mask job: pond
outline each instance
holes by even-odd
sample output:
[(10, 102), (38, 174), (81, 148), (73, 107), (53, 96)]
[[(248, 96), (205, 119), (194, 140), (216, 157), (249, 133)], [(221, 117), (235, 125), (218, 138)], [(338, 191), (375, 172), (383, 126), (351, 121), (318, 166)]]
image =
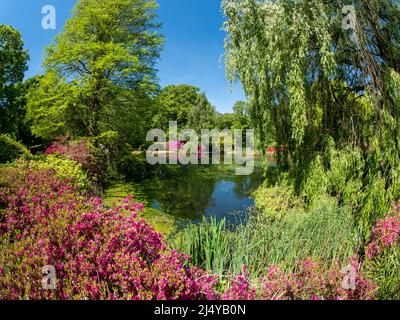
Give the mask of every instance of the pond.
[[(139, 183), (130, 182), (114, 185), (106, 191), (106, 199), (112, 199), (121, 198), (129, 194), (134, 195), (137, 200), (143, 202), (146, 206), (165, 213), (175, 218), (196, 223), (201, 221), (204, 217), (209, 218), (214, 217), (218, 220), (225, 218), (228, 223), (237, 224), (246, 220), (249, 212), (254, 206), (252, 194), (264, 181), (263, 175), (264, 171), (261, 159), (257, 159), (253, 174), (248, 176), (237, 176), (235, 173), (236, 165), (218, 165), (160, 166), (158, 174)], [(165, 170), (169, 170), (169, 174), (165, 174)]]

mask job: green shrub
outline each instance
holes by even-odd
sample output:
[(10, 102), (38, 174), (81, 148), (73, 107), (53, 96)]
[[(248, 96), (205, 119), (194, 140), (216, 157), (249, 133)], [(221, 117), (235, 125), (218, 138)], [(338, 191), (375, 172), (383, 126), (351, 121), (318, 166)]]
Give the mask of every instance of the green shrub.
[(328, 185), (328, 180), (324, 169), (322, 160), (320, 156), (317, 156), (306, 171), (305, 178), (301, 187), (302, 189), (302, 195), (308, 204), (311, 206), (315, 205), (320, 198), (325, 196), (327, 191)]
[(253, 194), (254, 199), (256, 208), (264, 215), (273, 217), (280, 218), (285, 214), (289, 212), (294, 209), (304, 207), (301, 199), (295, 196), (292, 187), (281, 185), (283, 186), (269, 187), (267, 183), (265, 183), (257, 189)]
[(12, 167), (29, 168), (35, 170), (51, 170), (55, 172), (57, 177), (70, 181), (78, 187), (82, 191), (90, 189), (90, 183), (86, 172), (83, 168), (82, 165), (74, 161), (62, 158), (58, 156), (54, 155), (40, 155), (42, 156), (37, 156), (29, 161), (21, 160), (13, 163), (8, 166)]
[(117, 132), (113, 131), (105, 132), (98, 136), (93, 138), (89, 141), (90, 145), (91, 153), (95, 161), (99, 166), (101, 170), (101, 180), (103, 184), (107, 184), (113, 181), (120, 180), (123, 175), (120, 173), (119, 166), (121, 160), (131, 152), (130, 148), (124, 141)]
[[(337, 150), (332, 140), (327, 139), (325, 152), (317, 153), (314, 158), (301, 173), (301, 177), (295, 180), (295, 176), (299, 174), (291, 170), (283, 172), (276, 168), (268, 168), (266, 174), (268, 183), (276, 188), (278, 194), (284, 204), (283, 208), (278, 205), (278, 212), (286, 206), (299, 197), (303, 199), (308, 208), (314, 208), (325, 197), (336, 197), (342, 205), (348, 207), (352, 212), (364, 241), (368, 241), (372, 226), (390, 209), (391, 205), (400, 195), (400, 167), (395, 157), (388, 162), (376, 153), (369, 154), (358, 147), (347, 147), (343, 150)], [(274, 201), (280, 201), (279, 196), (269, 194), (264, 190), (257, 190), (256, 195), (256, 203), (263, 212), (268, 211), (268, 206), (275, 207)], [(365, 166), (387, 167), (387, 172), (381, 173), (378, 169), (365, 174)], [(285, 201), (285, 197), (289, 197), (289, 201)]]
[(4, 134), (0, 134), (0, 163), (8, 163), (13, 161), (22, 156), (29, 157), (30, 153), (28, 149), (21, 143), (16, 141), (8, 135)]

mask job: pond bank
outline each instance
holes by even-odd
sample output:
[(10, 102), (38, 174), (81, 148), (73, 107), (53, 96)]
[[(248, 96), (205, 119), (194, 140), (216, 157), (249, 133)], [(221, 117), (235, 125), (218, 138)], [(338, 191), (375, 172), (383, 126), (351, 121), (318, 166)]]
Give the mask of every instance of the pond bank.
[(175, 231), (179, 223), (199, 223), (205, 218), (225, 219), (230, 224), (237, 225), (247, 220), (248, 214), (254, 206), (253, 192), (261, 185), (264, 179), (262, 161), (257, 159), (254, 174), (247, 176), (239, 176), (235, 174), (236, 165), (224, 165), (174, 166), (174, 175), (159, 175), (153, 176), (140, 182), (121, 182), (113, 185), (105, 190), (105, 201), (109, 203), (133, 194), (136, 200), (145, 204), (144, 218), (150, 222), (160, 233), (169, 234)]

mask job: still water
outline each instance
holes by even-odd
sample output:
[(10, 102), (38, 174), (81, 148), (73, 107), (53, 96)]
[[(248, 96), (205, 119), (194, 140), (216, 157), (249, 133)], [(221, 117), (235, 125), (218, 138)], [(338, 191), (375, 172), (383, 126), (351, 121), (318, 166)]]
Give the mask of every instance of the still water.
[(254, 207), (254, 200), (252, 194), (264, 180), (262, 162), (257, 159), (255, 169), (252, 175), (246, 176), (237, 176), (235, 173), (236, 165), (172, 166), (173, 173), (166, 175), (162, 173), (138, 183), (127, 183), (115, 185), (107, 191), (109, 198), (111, 193), (114, 198), (122, 197), (128, 194), (133, 194), (137, 200), (144, 202), (146, 206), (159, 210), (180, 219), (191, 221), (195, 223), (201, 221), (203, 217), (210, 218), (215, 216), (218, 220), (224, 218), (230, 223), (236, 224), (244, 221), (248, 215), (249, 211)]

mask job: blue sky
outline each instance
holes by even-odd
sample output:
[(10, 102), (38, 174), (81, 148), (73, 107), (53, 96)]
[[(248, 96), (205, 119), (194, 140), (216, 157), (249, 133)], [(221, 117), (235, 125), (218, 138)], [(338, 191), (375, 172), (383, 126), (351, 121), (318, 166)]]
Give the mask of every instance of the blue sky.
[[(160, 5), (159, 14), (159, 19), (163, 24), (161, 32), (166, 38), (166, 44), (158, 65), (160, 82), (162, 86), (184, 83), (194, 85), (205, 91), (212, 104), (221, 112), (231, 112), (234, 101), (246, 99), (239, 85), (234, 85), (231, 92), (225, 73), (225, 68), (223, 64), (224, 42), (224, 32), (220, 30), (224, 19), (220, 9), (220, 2), (216, 0), (157, 0)], [(12, 25), (22, 33), (25, 44), (31, 57), (30, 66), (27, 77), (41, 72), (41, 65), (44, 49), (52, 40), (57, 33), (62, 30), (66, 19), (70, 16), (70, 12), (77, 0), (0, 0), (0, 23)], [(42, 15), (41, 10), (44, 5), (53, 5), (57, 11), (57, 30), (43, 30), (41, 26)]]

